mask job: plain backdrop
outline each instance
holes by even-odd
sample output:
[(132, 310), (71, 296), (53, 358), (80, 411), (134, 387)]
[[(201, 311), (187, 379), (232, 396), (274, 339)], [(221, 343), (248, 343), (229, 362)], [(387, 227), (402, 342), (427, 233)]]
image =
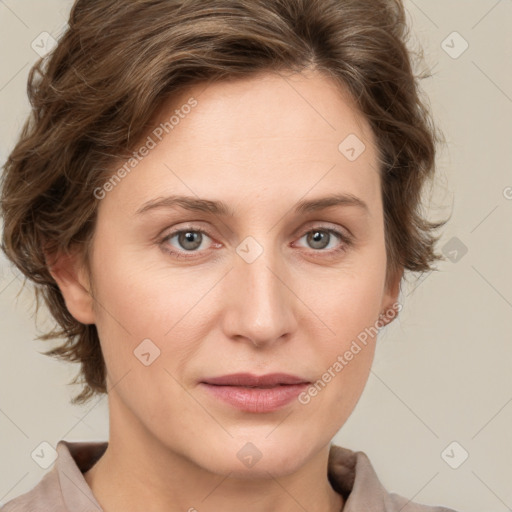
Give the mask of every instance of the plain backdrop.
[[(353, 414), (334, 439), (336, 443), (367, 454), (386, 488), (420, 503), (441, 504), (465, 512), (512, 510), (512, 268), (512, 146), (512, 0), (407, 0), (406, 7), (414, 38), (410, 44), (422, 46), (433, 76), (421, 82), (437, 121), (449, 144), (439, 152), (437, 184), (430, 204), (431, 219), (452, 215), (438, 246), (448, 259), (438, 265), (439, 271), (405, 283), (401, 297), (403, 308), (398, 318), (380, 334), (373, 368), (363, 394)], [(50, 345), (33, 340), (49, 322), (43, 309), (36, 323), (31, 286), (20, 292), (21, 279), (1, 255), (0, 264), (0, 505), (32, 488), (46, 472), (35, 463), (30, 454), (44, 441), (53, 446), (62, 438), (71, 441), (108, 439), (107, 398), (96, 398), (83, 407), (70, 406), (69, 399), (79, 388), (67, 385), (79, 368), (39, 354)], [(71, 2), (61, 0), (0, 0), (0, 163), (11, 150), (29, 109), (26, 93), (26, 79), (46, 32), (56, 39), (65, 27)]]

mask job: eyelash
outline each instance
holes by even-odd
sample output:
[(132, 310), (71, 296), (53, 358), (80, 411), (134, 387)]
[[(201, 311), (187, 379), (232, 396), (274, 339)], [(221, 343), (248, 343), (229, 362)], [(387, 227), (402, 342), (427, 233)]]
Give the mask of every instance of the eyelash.
[[(335, 229), (319, 226), (308, 230), (299, 237), (303, 238), (304, 236), (318, 231), (335, 235), (342, 243), (338, 248), (329, 251), (312, 249), (313, 252), (325, 253), (330, 256), (335, 256), (348, 250), (353, 244), (353, 237)], [(172, 238), (182, 233), (189, 232), (202, 233), (200, 234), (207, 235), (210, 239), (214, 239), (209, 234), (209, 233), (195, 226), (191, 225), (172, 232), (161, 239), (160, 243), (161, 247), (165, 245), (164, 251), (179, 259), (190, 259), (194, 258), (195, 251), (189, 251), (192, 256), (184, 255), (182, 251), (169, 250), (167, 242)]]

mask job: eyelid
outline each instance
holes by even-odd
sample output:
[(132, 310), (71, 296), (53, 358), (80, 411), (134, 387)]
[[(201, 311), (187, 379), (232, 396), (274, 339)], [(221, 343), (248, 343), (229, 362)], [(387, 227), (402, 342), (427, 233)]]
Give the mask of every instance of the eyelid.
[(300, 231), (302, 234), (301, 236), (312, 231), (316, 230), (329, 231), (333, 231), (338, 233), (342, 236), (348, 239), (350, 238), (354, 238), (350, 230), (337, 224), (330, 223), (326, 221), (314, 221), (307, 224), (306, 228)]
[[(189, 231), (201, 233), (201, 234), (205, 235), (212, 240), (215, 238), (211, 236), (208, 231), (196, 225), (192, 224), (187, 224), (182, 228), (174, 229), (166, 234), (159, 236), (160, 245), (164, 244), (172, 238), (181, 233)], [(183, 259), (188, 258), (193, 258), (192, 254), (201, 254), (207, 251), (205, 250), (200, 252), (194, 251), (190, 252), (191, 256), (186, 256), (187, 252), (182, 250), (174, 249), (170, 250), (166, 249), (166, 252)], [(220, 245), (213, 241), (212, 245)]]
[(323, 253), (326, 255), (335, 255), (339, 252), (346, 250), (354, 244), (355, 240), (353, 235), (348, 230), (344, 230), (337, 227), (334, 228), (322, 223), (321, 225), (312, 226), (306, 229), (298, 238), (300, 239), (308, 234), (316, 231), (320, 231), (332, 234), (339, 239), (341, 246), (335, 249), (327, 250), (318, 250), (310, 249), (311, 252), (316, 253), (320, 255)]

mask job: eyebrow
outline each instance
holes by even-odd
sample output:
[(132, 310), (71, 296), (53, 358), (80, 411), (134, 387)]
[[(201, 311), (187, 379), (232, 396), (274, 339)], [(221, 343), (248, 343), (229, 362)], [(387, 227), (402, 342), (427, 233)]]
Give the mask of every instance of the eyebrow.
[[(228, 217), (234, 217), (236, 213), (223, 202), (179, 195), (174, 195), (161, 198), (153, 199), (143, 204), (136, 212), (137, 215), (156, 209), (172, 208), (177, 206), (187, 210), (205, 212), (216, 215)], [(294, 210), (296, 214), (302, 214), (314, 212), (336, 206), (354, 206), (360, 208), (365, 214), (369, 214), (369, 209), (367, 204), (361, 199), (351, 194), (336, 194), (316, 199), (299, 201), (295, 206)]]

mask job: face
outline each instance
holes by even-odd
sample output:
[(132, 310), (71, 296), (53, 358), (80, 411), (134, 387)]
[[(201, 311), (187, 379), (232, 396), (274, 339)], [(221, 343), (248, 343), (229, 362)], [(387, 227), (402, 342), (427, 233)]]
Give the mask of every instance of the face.
[[(313, 73), (284, 78), (271, 74), (192, 88), (159, 111), (155, 126), (169, 121), (174, 113), (173, 126), (160, 142), (154, 131), (136, 160), (115, 184), (102, 189), (90, 263), (94, 302), (66, 300), (75, 317), (96, 323), (107, 368), (112, 438), (139, 439), (169, 451), (209, 471), (242, 475), (268, 471), (277, 476), (292, 472), (330, 441), (352, 412), (365, 386), (374, 354), (376, 337), (362, 335), (397, 298), (397, 280), (392, 289), (385, 288), (386, 260), (383, 216), (375, 141), (369, 126), (344, 91), (323, 75)], [(242, 373), (258, 376), (281, 372), (295, 377), (298, 383), (254, 388), (213, 384), (214, 378)], [(241, 463), (241, 458), (253, 454), (261, 458), (253, 469)], [(344, 201), (319, 204), (319, 199), (346, 196)], [(171, 202), (170, 196), (186, 196), (188, 201)], [(211, 201), (206, 207), (191, 203), (199, 199)]]

